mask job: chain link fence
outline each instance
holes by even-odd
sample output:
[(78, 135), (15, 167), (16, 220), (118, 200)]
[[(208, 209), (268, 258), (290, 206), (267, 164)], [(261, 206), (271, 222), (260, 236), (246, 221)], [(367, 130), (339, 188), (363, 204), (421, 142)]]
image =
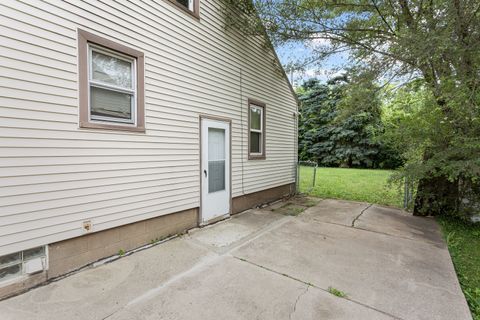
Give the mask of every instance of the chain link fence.
[[(317, 163), (310, 161), (299, 161), (297, 167), (297, 193), (304, 194), (311, 194), (313, 190), (321, 181), (321, 177), (318, 176), (318, 167)], [(399, 192), (403, 193), (403, 208), (407, 210), (411, 210), (413, 209), (415, 193), (415, 183), (406, 179), (405, 179), (403, 187), (400, 188)]]
[(405, 178), (403, 192), (404, 193), (403, 200), (403, 208), (407, 210), (413, 210), (414, 200), (415, 187), (415, 183), (406, 179)]
[(317, 170), (318, 166), (317, 163), (310, 161), (299, 161), (297, 168), (297, 193), (310, 194), (315, 186), (317, 181)]

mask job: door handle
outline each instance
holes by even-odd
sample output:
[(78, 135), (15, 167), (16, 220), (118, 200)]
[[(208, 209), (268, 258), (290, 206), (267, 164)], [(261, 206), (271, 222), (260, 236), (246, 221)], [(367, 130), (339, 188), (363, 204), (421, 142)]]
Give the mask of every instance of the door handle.
[(206, 178), (207, 176), (207, 170), (205, 168), (204, 172)]

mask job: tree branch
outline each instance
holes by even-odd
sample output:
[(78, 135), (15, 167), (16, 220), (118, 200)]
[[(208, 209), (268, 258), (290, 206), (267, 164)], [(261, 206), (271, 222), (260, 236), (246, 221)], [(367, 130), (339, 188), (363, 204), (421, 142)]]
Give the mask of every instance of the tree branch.
[(396, 34), (395, 32), (385, 18), (382, 14), (380, 10), (375, 1), (376, 0), (371, 0), (376, 10), (380, 17), (392, 34), (396, 36)]

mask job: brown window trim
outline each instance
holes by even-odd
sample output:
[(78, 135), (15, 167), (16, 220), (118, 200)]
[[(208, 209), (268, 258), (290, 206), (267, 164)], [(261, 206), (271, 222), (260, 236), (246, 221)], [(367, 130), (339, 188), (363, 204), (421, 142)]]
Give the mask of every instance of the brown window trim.
[[(266, 104), (257, 100), (252, 99), (248, 99), (248, 159), (251, 160), (265, 160), (266, 158)], [(250, 109), (251, 105), (257, 106), (263, 108), (263, 112), (262, 115), (263, 115), (262, 122), (262, 153), (260, 154), (254, 154), (252, 155), (250, 151), (250, 120), (251, 122), (250, 115)]]
[(194, 2), (193, 4), (194, 10), (192, 11), (187, 8), (175, 0), (165, 0), (168, 2), (172, 4), (184, 12), (197, 19), (198, 21), (200, 18), (200, 0), (193, 0)]
[[(78, 29), (78, 49), (79, 81), (79, 124), (80, 128), (88, 128), (126, 131), (145, 132), (145, 115), (144, 76), (145, 72), (144, 67), (144, 53), (110, 40), (80, 29)], [(136, 113), (136, 125), (125, 124), (124, 125), (113, 123), (98, 122), (90, 120), (89, 109), (89, 80), (88, 43), (92, 43), (134, 58), (137, 60), (137, 97), (135, 115)]]

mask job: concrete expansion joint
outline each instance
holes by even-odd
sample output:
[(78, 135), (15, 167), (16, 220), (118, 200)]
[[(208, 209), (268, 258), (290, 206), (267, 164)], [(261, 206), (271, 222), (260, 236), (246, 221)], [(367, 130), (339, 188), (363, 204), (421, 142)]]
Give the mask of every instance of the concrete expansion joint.
[(352, 224), (351, 227), (355, 227), (355, 223), (369, 208), (373, 206), (373, 204), (370, 204), (362, 210), (359, 215), (357, 215), (353, 221), (352, 220)]
[(396, 238), (411, 241), (421, 243), (433, 246), (438, 246), (438, 243), (432, 241), (426, 240), (420, 240), (404, 236), (394, 235), (384, 232), (379, 231), (375, 231), (360, 227), (353, 227), (357, 230), (359, 230), (367, 232), (374, 233), (388, 237), (392, 238)]
[[(204, 244), (191, 238), (187, 235), (184, 239), (188, 241), (189, 243), (203, 248), (208, 250), (208, 255), (202, 259), (189, 269), (175, 276), (161, 285), (146, 292), (142, 295), (132, 300), (120, 309), (107, 316), (104, 320), (109, 318), (120, 311), (144, 301), (150, 300), (171, 285), (181, 279), (200, 272), (218, 262), (223, 256), (231, 256), (230, 252), (231, 252), (238, 248), (247, 244), (256, 239), (265, 233), (278, 227), (291, 220), (290, 217), (286, 217), (270, 224), (253, 235), (253, 237), (248, 238), (230, 248), (230, 246), (219, 252), (213, 250)], [(236, 257), (236, 259), (243, 260)], [(218, 223), (225, 222), (222, 221)]]
[[(298, 304), (299, 298), (307, 293), (308, 289), (311, 287), (331, 294), (328, 289), (322, 288), (312, 283), (307, 282), (298, 278), (292, 276), (285, 273), (282, 273), (270, 268), (250, 261), (244, 258), (239, 257), (232, 255), (232, 257), (241, 261), (247, 263), (265, 270), (276, 274), (293, 280), (301, 283), (307, 286), (307, 289), (302, 293), (297, 298), (295, 305)], [(404, 319), (393, 315), (387, 312), (371, 306), (355, 300), (348, 297), (344, 297), (339, 299), (344, 299), (368, 309), (372, 310), (385, 315), (395, 320), (406, 320)], [(289, 315), (293, 315), (294, 311)]]
[(130, 301), (102, 319), (103, 320), (109, 319), (116, 314), (122, 311), (140, 303), (150, 300), (161, 293), (163, 291), (169, 288), (172, 284), (176, 283), (180, 280), (189, 276), (196, 275), (202, 272), (206, 269), (217, 263), (221, 256), (214, 253), (210, 253), (201, 259), (192, 267), (181, 273), (176, 275), (160, 285), (150, 290)]
[[(397, 235), (390, 234), (385, 232), (383, 232), (376, 230), (371, 230), (366, 228), (355, 226), (354, 229), (370, 233), (378, 234), (384, 236), (392, 238), (397, 238), (415, 242), (422, 243), (434, 246), (438, 246), (438, 243), (432, 241), (426, 240), (420, 240), (409, 237)], [(333, 225), (346, 228), (352, 228), (352, 226), (350, 226), (338, 223), (333, 222), (319, 221), (315, 221), (316, 223)]]
[[(206, 249), (210, 252), (214, 253), (221, 256), (229, 256), (233, 252), (248, 244), (262, 236), (267, 233), (282, 226), (286, 223), (292, 220), (293, 217), (287, 216), (275, 221), (270, 223), (266, 225), (260, 229), (254, 232), (250, 235), (242, 239), (224, 247), (214, 247), (197, 240), (190, 236), (190, 235), (184, 238), (186, 240), (190, 243), (199, 247)], [(223, 221), (219, 223), (225, 223)]]
[(308, 286), (311, 286), (316, 288), (321, 289), (310, 283), (304, 281), (300, 279), (294, 277), (287, 274), (278, 272), (272, 269), (267, 267), (248, 260), (244, 258), (233, 255), (230, 255), (234, 258), (241, 261), (260, 268), (265, 270), (282, 276), (293, 280), (299, 282)]

